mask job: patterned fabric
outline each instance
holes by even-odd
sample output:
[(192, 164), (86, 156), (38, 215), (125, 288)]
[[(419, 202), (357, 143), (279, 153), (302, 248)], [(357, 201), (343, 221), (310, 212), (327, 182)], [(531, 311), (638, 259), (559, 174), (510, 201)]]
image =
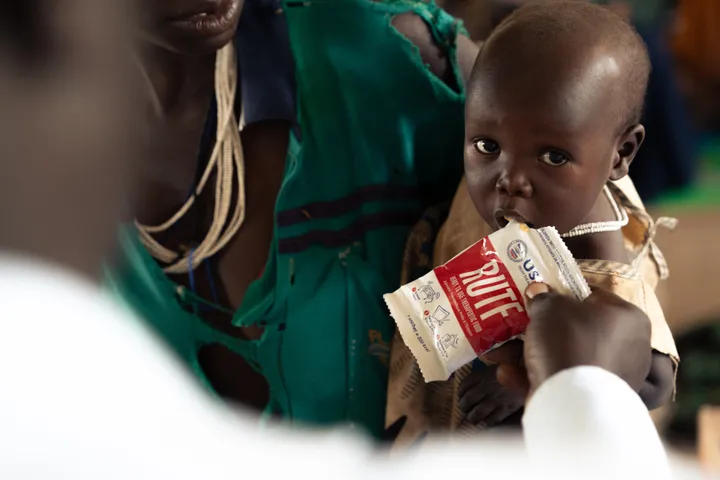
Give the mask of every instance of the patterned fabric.
[[(578, 264), (589, 284), (611, 290), (626, 300), (633, 303), (645, 311), (652, 323), (652, 345), (654, 349), (671, 357), (676, 365), (679, 359), (672, 336), (654, 291), (659, 281), (668, 277), (667, 263), (653, 240), (659, 226), (674, 228), (676, 220), (662, 217), (655, 222), (645, 210), (630, 179), (607, 184), (618, 201), (627, 211), (630, 221), (623, 231), (627, 251), (632, 261), (629, 265), (603, 260), (579, 260)], [(386, 425), (391, 426), (404, 419), (404, 426), (397, 435), (395, 446), (401, 447), (416, 441), (420, 436), (453, 433), (454, 436), (471, 436), (482, 430), (482, 426), (473, 425), (464, 421), (464, 416), (457, 403), (459, 385), (474, 368), (473, 363), (458, 370), (447, 382), (425, 383), (414, 358), (396, 332), (392, 344)], [(429, 271), (433, 266), (442, 264), (492, 231), (480, 218), (473, 205), (463, 181), (458, 189), (450, 211), (439, 231), (429, 228), (430, 222), (421, 222), (412, 230), (407, 243), (402, 281), (406, 283)], [(425, 263), (419, 266), (413, 262), (426, 260), (426, 256), (415, 253), (419, 245), (426, 251), (433, 241), (435, 254), (432, 265)]]

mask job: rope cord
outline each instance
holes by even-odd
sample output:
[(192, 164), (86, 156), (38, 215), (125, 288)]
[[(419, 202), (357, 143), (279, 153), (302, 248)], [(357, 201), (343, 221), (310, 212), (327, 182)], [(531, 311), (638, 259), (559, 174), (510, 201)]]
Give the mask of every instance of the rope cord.
[[(233, 45), (231, 41), (217, 53), (215, 68), (215, 91), (217, 107), (217, 128), (215, 145), (207, 165), (193, 193), (176, 213), (164, 223), (154, 226), (148, 226), (135, 221), (142, 243), (155, 259), (165, 264), (164, 271), (170, 274), (181, 274), (193, 271), (206, 260), (225, 247), (240, 229), (245, 219), (245, 166), (238, 122), (235, 117), (234, 108), (237, 86), (237, 72), (236, 57)], [(206, 186), (214, 170), (216, 174), (215, 197), (213, 219), (205, 237), (199, 245), (188, 252), (179, 253), (169, 249), (159, 243), (152, 235), (166, 231), (178, 222), (191, 208)], [(231, 214), (234, 184), (238, 186), (236, 204)]]

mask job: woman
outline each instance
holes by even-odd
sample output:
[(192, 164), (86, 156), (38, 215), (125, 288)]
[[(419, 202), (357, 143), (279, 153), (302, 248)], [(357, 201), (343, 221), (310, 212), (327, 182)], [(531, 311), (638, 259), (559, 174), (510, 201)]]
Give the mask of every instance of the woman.
[(320, 424), (347, 422), (378, 436), (383, 430), (389, 342), (394, 328), (380, 297), (397, 286), (405, 236), (427, 204), (450, 198), (462, 174), (463, 78), (469, 73), (476, 51), (458, 23), (431, 3), (409, 0), (385, 1), (345, 0), (280, 3), (274, 0), (157, 0), (146, 2), (139, 67), (147, 77), (155, 156), (141, 182), (143, 197), (134, 226), (123, 233), (124, 263), (107, 278), (119, 296), (152, 324), (209, 387), (223, 397), (296, 422)]

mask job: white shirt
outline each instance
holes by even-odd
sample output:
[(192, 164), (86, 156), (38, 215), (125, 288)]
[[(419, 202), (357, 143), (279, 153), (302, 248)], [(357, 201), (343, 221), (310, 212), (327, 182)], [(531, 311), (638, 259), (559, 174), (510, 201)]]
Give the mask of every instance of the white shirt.
[(0, 479), (202, 479), (277, 478), (312, 475), (312, 479), (363, 478), (383, 479), (439, 476), (449, 480), (464, 475), (510, 474), (514, 478), (559, 478), (566, 472), (570, 478), (600, 478), (670, 478), (664, 450), (644, 405), (630, 387), (617, 377), (596, 367), (579, 367), (562, 372), (541, 385), (527, 407), (524, 422), (527, 452), (518, 438), (485, 437), (471, 443), (451, 441), (430, 443), (398, 459), (381, 458), (367, 441), (339, 431), (329, 433), (258, 429), (255, 419), (239, 417), (211, 399), (142, 324), (103, 295), (100, 289), (68, 271), (46, 264), (0, 255)]

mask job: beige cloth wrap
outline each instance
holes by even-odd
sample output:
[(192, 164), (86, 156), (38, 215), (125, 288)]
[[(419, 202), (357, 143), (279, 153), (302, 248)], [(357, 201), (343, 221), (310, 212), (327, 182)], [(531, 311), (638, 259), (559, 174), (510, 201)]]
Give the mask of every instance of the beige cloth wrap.
[[(630, 177), (607, 184), (621, 205), (627, 209), (630, 221), (623, 231), (626, 247), (633, 261), (630, 265), (600, 260), (581, 260), (577, 262), (589, 284), (606, 288), (638, 306), (648, 315), (652, 325), (652, 348), (670, 356), (676, 364), (679, 360), (675, 344), (655, 292), (658, 282), (668, 276), (668, 270), (664, 257), (653, 241), (657, 226), (675, 227), (675, 219), (663, 218), (654, 221), (646, 211)], [(434, 435), (452, 432), (453, 436), (467, 436), (478, 432), (482, 428), (464, 422), (462, 413), (457, 405), (457, 391), (461, 382), (471, 371), (472, 367), (467, 365), (461, 369), (448, 381), (425, 384), (414, 358), (396, 332), (392, 344), (386, 422), (388, 427), (405, 416), (406, 422), (395, 443), (396, 449), (410, 444), (423, 434)], [(492, 232), (473, 207), (464, 179), (458, 188), (447, 219), (438, 233), (434, 249), (433, 265), (441, 265), (477, 241)], [(408, 240), (408, 250), (415, 248), (418, 243), (412, 236)], [(402, 284), (414, 279), (407, 278), (407, 263), (403, 269)], [(405, 258), (412, 258), (412, 252), (408, 251)], [(413, 233), (422, 235), (422, 231)]]

